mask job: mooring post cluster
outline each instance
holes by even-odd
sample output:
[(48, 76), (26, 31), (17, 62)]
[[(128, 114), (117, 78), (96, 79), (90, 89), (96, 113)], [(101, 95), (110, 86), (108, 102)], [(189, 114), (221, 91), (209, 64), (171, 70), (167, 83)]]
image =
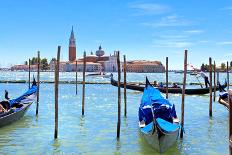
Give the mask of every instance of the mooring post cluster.
[[(214, 93), (213, 101), (215, 102), (216, 98), (216, 91), (217, 85), (219, 81), (219, 71), (216, 67), (216, 65), (215, 60), (212, 66), (212, 59), (213, 58), (209, 57), (209, 98), (210, 98), (209, 103), (209, 116), (212, 117), (212, 95), (213, 91)], [(58, 104), (59, 78), (59, 74), (60, 54), (61, 46), (58, 46), (57, 57), (56, 61), (55, 62), (55, 82), (54, 80), (55, 86), (55, 125), (54, 138), (57, 139), (58, 135)], [(121, 116), (121, 91), (120, 87), (122, 86), (121, 81), (121, 71), (120, 52), (118, 51), (116, 52), (117, 56), (117, 61), (118, 83), (117, 82), (118, 89), (118, 110), (117, 133), (117, 139), (119, 140), (120, 136)], [(184, 71), (183, 84), (182, 93), (181, 116), (181, 125), (180, 138), (183, 138), (184, 126), (185, 94), (186, 89), (187, 67), (187, 60), (188, 50), (185, 50), (184, 55)], [(126, 75), (127, 70), (126, 55), (123, 55), (124, 61), (123, 65), (124, 77), (124, 81), (123, 85), (124, 89), (124, 117), (127, 117), (127, 96), (126, 92), (127, 77), (126, 79), (127, 73)], [(85, 87), (86, 57), (86, 53), (84, 50), (83, 57), (83, 78), (82, 85), (83, 83), (82, 96), (82, 116), (84, 116), (85, 106)], [(38, 51), (37, 64), (37, 84), (38, 88), (37, 94), (36, 115), (38, 115), (39, 101), (40, 74), (40, 51)], [(230, 106), (229, 107), (229, 142), (230, 154), (232, 154), (232, 106)], [(231, 100), (230, 100), (232, 93), (229, 89), (229, 65), (227, 60), (227, 81), (228, 87), (227, 85), (228, 95), (228, 100), (229, 106), (231, 102)], [(166, 97), (168, 100), (168, 57), (166, 57)], [(29, 58), (28, 65), (28, 79), (29, 87), (30, 89), (31, 73), (31, 61)], [(76, 88), (76, 96), (77, 94), (77, 79), (78, 75), (77, 72), (78, 70), (77, 61), (75, 61), (75, 66), (76, 68), (75, 73), (76, 82), (75, 80)], [(212, 76), (213, 73), (213, 78)]]

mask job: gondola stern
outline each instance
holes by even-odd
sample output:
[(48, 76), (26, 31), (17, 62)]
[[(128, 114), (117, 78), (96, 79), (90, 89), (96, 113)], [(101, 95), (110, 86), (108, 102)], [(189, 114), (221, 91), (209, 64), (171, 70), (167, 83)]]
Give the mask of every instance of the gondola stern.
[(145, 87), (147, 88), (148, 86), (152, 86), (151, 85), (146, 75), (146, 83)]

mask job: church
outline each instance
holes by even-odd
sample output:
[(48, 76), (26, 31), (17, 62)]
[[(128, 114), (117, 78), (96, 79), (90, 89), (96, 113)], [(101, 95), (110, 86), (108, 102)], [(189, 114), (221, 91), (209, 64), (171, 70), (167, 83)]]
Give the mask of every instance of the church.
[[(105, 51), (103, 50), (101, 44), (98, 49), (98, 51), (97, 49), (94, 55), (92, 51), (91, 51), (89, 55), (87, 54), (85, 59), (86, 61), (86, 71), (89, 72), (112, 72), (117, 71), (117, 56), (115, 51), (113, 55), (107, 56), (105, 55)], [(72, 26), (70, 37), (69, 40), (69, 44), (68, 61), (61, 61), (60, 64), (60, 71), (68, 72), (75, 71), (82, 71), (83, 69), (83, 53), (78, 54), (82, 56), (78, 59), (77, 59), (76, 40), (74, 35), (74, 31)], [(54, 70), (55, 69), (55, 65), (54, 61), (51, 61), (49, 65), (50, 65), (50, 70)]]

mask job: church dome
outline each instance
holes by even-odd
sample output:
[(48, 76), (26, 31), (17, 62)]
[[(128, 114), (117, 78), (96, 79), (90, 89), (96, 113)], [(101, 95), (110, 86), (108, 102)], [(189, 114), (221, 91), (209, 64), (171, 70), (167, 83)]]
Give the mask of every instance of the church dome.
[(103, 51), (101, 46), (100, 44), (98, 51), (97, 49), (96, 53), (96, 57), (97, 55), (99, 57), (104, 55), (105, 54), (104, 49)]

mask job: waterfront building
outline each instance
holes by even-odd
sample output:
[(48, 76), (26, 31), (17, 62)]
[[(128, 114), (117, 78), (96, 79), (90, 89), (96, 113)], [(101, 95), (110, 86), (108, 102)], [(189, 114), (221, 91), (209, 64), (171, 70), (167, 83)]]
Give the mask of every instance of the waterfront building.
[[(101, 72), (102, 70), (102, 65), (100, 63), (96, 63), (88, 62), (86, 64), (86, 72)], [(83, 62), (82, 62), (78, 64), (77, 67), (77, 71), (83, 71)]]
[(165, 72), (165, 68), (160, 61), (150, 61), (140, 60), (137, 60), (133, 61), (128, 61), (127, 64), (127, 72), (146, 72), (153, 73), (158, 72), (156, 73), (161, 72)]
[[(114, 53), (114, 54), (109, 56), (109, 60), (104, 62), (104, 71), (109, 72), (116, 72), (118, 70), (117, 67), (117, 54), (115, 50)], [(121, 65), (121, 70), (122, 68), (122, 63)]]
[[(60, 69), (58, 69), (62, 72), (69, 72), (76, 71), (76, 61), (71, 61), (67, 62), (60, 62)], [(86, 62), (86, 72), (101, 72), (102, 70), (102, 65), (99, 63), (90, 62)], [(83, 70), (83, 61), (77, 61), (77, 70), (78, 72), (82, 72)], [(51, 61), (49, 65), (50, 65), (50, 70), (53, 71), (55, 70), (55, 62), (53, 61)]]
[(73, 26), (71, 32), (71, 33), (69, 41), (69, 61), (75, 61), (76, 59), (76, 40), (74, 36)]
[[(13, 71), (28, 71), (29, 69), (29, 65), (15, 65), (11, 67), (10, 70)], [(30, 67), (31, 71), (37, 71), (37, 65), (31, 65)]]

